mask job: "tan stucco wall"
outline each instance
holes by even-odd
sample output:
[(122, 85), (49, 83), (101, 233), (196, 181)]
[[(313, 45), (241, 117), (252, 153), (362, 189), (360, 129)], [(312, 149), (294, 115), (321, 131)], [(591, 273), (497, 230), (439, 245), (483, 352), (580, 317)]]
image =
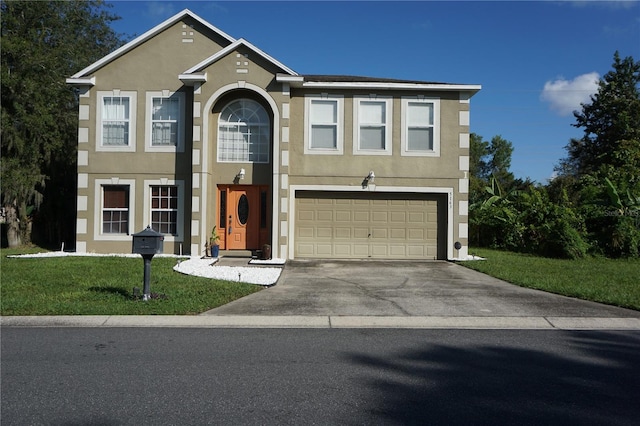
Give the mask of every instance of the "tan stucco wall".
[[(78, 228), (86, 227), (86, 234), (78, 233), (77, 241), (84, 244), (84, 248), (90, 252), (127, 252), (131, 250), (131, 243), (119, 241), (93, 241), (96, 216), (92, 211), (99, 202), (95, 197), (95, 180), (117, 178), (135, 181), (135, 216), (130, 219), (130, 233), (138, 232), (148, 225), (149, 220), (143, 209), (144, 181), (166, 179), (184, 182), (184, 203), (185, 217), (181, 240), (174, 243), (169, 241), (165, 242), (165, 252), (171, 253), (188, 252), (190, 241), (190, 214), (192, 210), (191, 170), (192, 156), (191, 136), (192, 132), (191, 116), (193, 107), (191, 89), (184, 87), (177, 75), (219, 51), (230, 43), (193, 19), (186, 18), (94, 72), (96, 85), (80, 96), (80, 104), (88, 113), (88, 120), (79, 120), (80, 131), (87, 133), (86, 141), (79, 141), (78, 148), (87, 158), (86, 165), (79, 164), (78, 171), (81, 180), (87, 175), (88, 183), (86, 188), (79, 185), (78, 196), (88, 209), (78, 211)], [(183, 152), (163, 153), (145, 151), (146, 101), (148, 91), (185, 91), (186, 120), (183, 125), (185, 143)], [(115, 90), (136, 92), (136, 103), (135, 152), (98, 152), (96, 139), (99, 122), (97, 115), (98, 92)]]
[[(275, 75), (283, 71), (243, 45), (200, 71), (207, 73), (207, 82), (186, 88), (178, 78), (179, 74), (222, 49), (227, 41), (219, 38), (209, 39), (198, 31), (211, 35), (209, 30), (192, 21), (175, 25), (95, 72), (96, 85), (80, 98), (81, 107), (88, 111), (88, 119), (80, 120), (80, 128), (87, 133), (86, 141), (80, 141), (78, 147), (86, 156), (88, 165), (79, 165), (78, 172), (88, 183), (78, 187), (78, 196), (88, 208), (78, 211), (78, 225), (87, 229), (85, 234), (78, 233), (77, 240), (84, 243), (86, 251), (105, 252), (127, 252), (131, 250), (131, 241), (93, 241), (96, 216), (92, 211), (99, 202), (95, 197), (95, 179), (128, 179), (135, 182), (136, 196), (132, 232), (138, 232), (148, 224), (143, 205), (145, 180), (177, 180), (184, 182), (184, 226), (181, 241), (165, 243), (165, 253), (201, 253), (211, 228), (216, 224), (217, 184), (232, 184), (240, 168), (244, 168), (247, 174), (241, 184), (272, 185), (274, 255), (285, 257), (290, 238), (286, 233), (292, 220), (287, 208), (290, 185), (351, 186), (358, 190), (370, 169), (376, 172), (376, 186), (453, 188), (453, 197), (447, 209), (453, 209), (452, 223), (453, 241), (468, 242), (458, 234), (460, 223), (466, 223), (468, 218), (458, 214), (460, 203), (468, 200), (468, 194), (459, 192), (460, 180), (466, 178), (465, 170), (460, 170), (460, 156), (469, 156), (468, 149), (459, 147), (460, 134), (469, 134), (469, 126), (460, 125), (460, 112), (469, 110), (469, 102), (461, 102), (457, 91), (424, 91), (421, 96), (440, 98), (440, 155), (436, 157), (400, 156), (402, 97), (417, 94), (409, 91), (343, 91), (294, 89), (276, 82)], [(273, 149), (269, 164), (217, 163), (217, 127), (219, 110), (235, 97), (258, 98), (272, 117)], [(97, 93), (114, 89), (137, 92), (136, 152), (96, 152)], [(186, 111), (184, 152), (172, 153), (145, 152), (146, 91), (184, 91)], [(344, 95), (344, 147), (342, 155), (304, 155), (305, 95), (317, 95), (321, 93)], [(367, 96), (373, 94), (393, 97), (392, 156), (353, 155), (353, 95)], [(190, 43), (183, 43), (184, 38), (193, 39)]]

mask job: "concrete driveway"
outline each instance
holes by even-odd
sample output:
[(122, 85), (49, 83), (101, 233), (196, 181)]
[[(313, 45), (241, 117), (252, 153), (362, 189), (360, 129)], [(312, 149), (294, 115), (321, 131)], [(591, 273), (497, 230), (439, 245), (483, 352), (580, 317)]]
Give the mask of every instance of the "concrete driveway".
[(611, 318), (640, 319), (640, 312), (584, 301), (519, 287), (452, 263), (441, 261), (413, 262), (393, 261), (292, 261), (287, 264), (277, 285), (207, 312), (203, 315), (318, 316), (394, 317), (513, 317)]

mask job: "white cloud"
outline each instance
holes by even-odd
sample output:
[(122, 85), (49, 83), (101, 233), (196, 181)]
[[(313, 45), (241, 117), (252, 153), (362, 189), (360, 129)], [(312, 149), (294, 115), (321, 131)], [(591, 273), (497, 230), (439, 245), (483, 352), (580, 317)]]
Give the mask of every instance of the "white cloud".
[(154, 18), (161, 17), (163, 20), (175, 14), (175, 6), (172, 2), (166, 1), (151, 1), (147, 3), (147, 14)]
[(561, 77), (553, 81), (546, 81), (540, 97), (541, 100), (549, 103), (550, 108), (562, 116), (570, 115), (573, 111), (581, 109), (581, 103), (590, 103), (590, 96), (596, 93), (598, 89), (598, 82), (600, 77), (597, 72), (592, 72), (586, 74), (580, 75), (571, 80), (567, 80)]

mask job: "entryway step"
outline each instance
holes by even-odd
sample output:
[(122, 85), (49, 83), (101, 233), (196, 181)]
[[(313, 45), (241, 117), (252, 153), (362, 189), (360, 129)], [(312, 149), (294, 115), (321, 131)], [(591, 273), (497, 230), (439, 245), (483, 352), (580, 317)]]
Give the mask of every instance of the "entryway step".
[(223, 257), (247, 258), (250, 259), (256, 256), (251, 250), (219, 250), (219, 257)]

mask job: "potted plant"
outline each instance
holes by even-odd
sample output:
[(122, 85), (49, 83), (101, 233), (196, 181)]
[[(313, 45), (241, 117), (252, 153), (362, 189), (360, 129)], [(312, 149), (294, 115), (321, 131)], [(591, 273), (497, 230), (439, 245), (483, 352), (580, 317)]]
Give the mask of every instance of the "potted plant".
[(215, 258), (219, 257), (219, 245), (218, 243), (220, 239), (220, 236), (218, 235), (216, 226), (215, 225), (212, 229), (211, 236), (209, 242), (210, 251), (211, 253), (211, 257), (215, 257)]

